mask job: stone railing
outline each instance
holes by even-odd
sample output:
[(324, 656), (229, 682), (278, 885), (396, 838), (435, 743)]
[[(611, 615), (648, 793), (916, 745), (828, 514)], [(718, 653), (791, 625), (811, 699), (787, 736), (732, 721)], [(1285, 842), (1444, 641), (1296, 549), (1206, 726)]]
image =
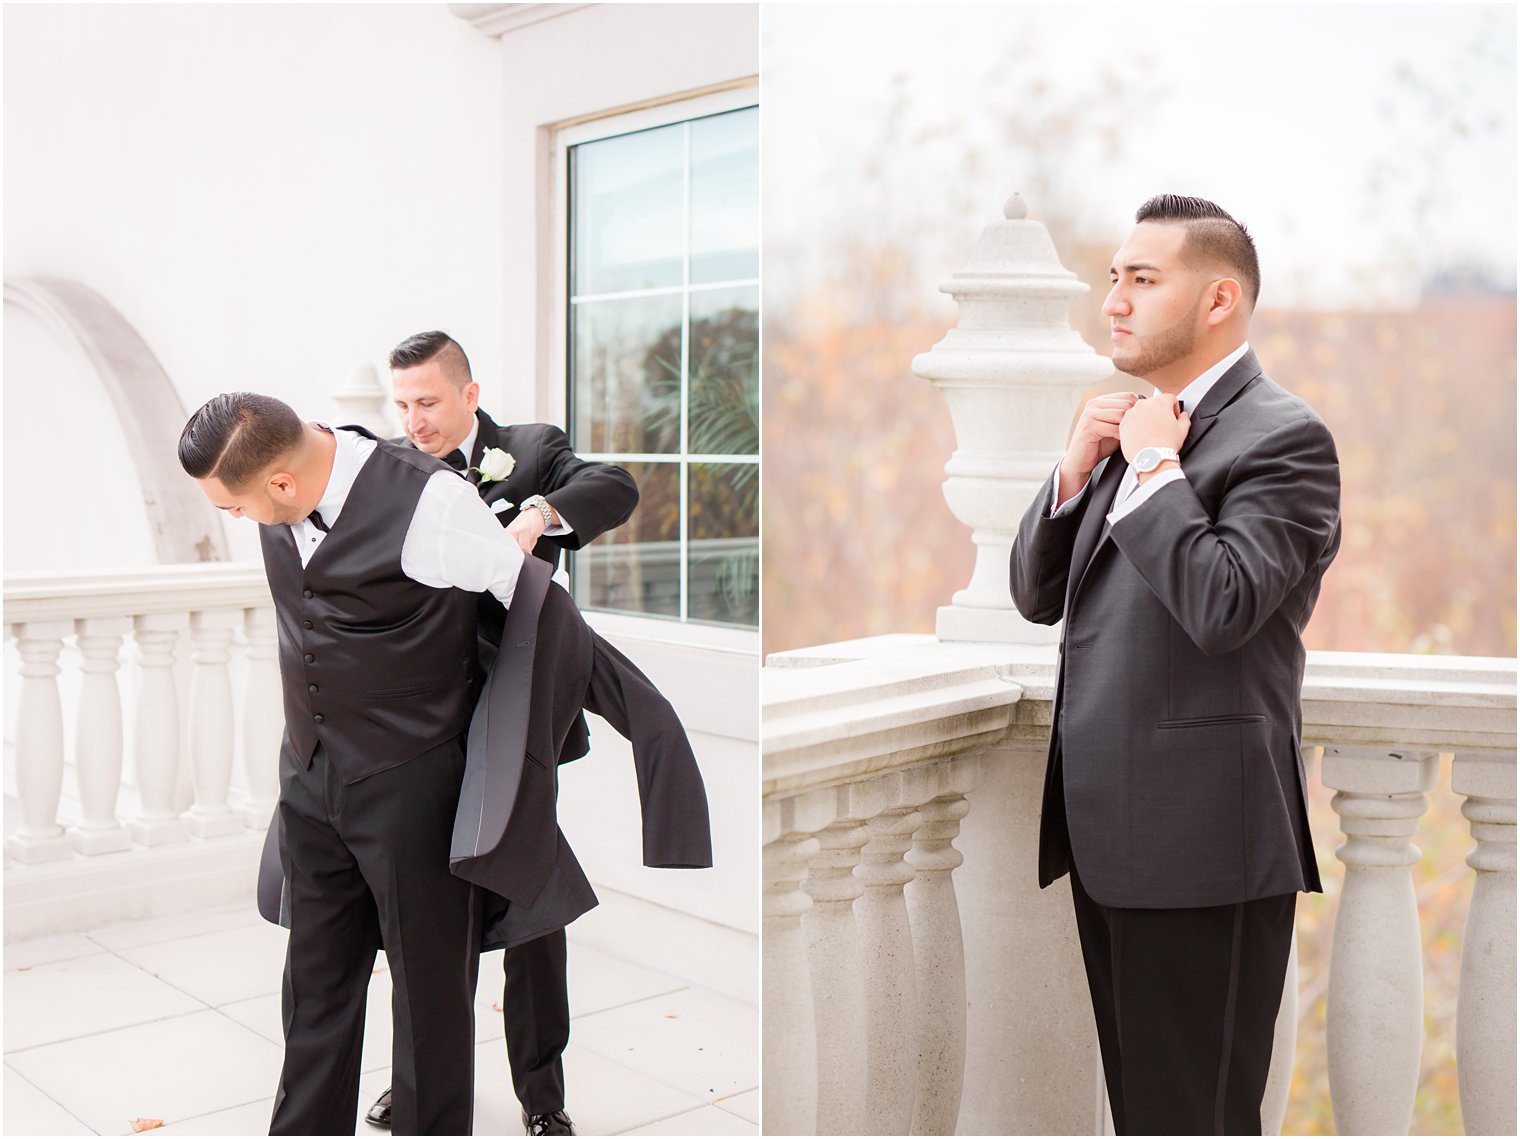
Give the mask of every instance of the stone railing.
[[(255, 856), (277, 795), (277, 759), (282, 721), (273, 611), (261, 566), (207, 563), (107, 573), (9, 575), (4, 585), (4, 630), (17, 655), (7, 663), (20, 690), (6, 724), (8, 793), (14, 794), (18, 818), (6, 837), (6, 937), (11, 938), (69, 929), (82, 909), (96, 922), (142, 915), (148, 894), (182, 889), (185, 906), (213, 901), (201, 889), (221, 869), (236, 867), (237, 893), (252, 892), (250, 848)], [(136, 853), (130, 872), (121, 861)]]
[[(1041, 646), (949, 644), (930, 638), (886, 637), (773, 657), (763, 680), (765, 1087), (766, 1129), (780, 1133), (1096, 1133), (1106, 1126), (1101, 1075), (1066, 880), (1043, 892), (1035, 885), (1035, 852), (1055, 653)], [(1341, 1133), (1403, 1134), (1411, 1122), (1422, 1036), (1422, 960), (1411, 868), (1418, 854), (1413, 842), (1444, 751), (1454, 755), (1450, 793), (1460, 796), (1477, 845), (1467, 861), (1477, 875), (1464, 934), (1456, 1047), (1464, 1121), (1470, 1134), (1515, 1133), (1516, 666), (1513, 660), (1312, 653), (1304, 700), (1306, 756), (1323, 748), (1320, 778), (1332, 789), (1345, 838), (1329, 980), (1329, 1089)], [(1294, 1043), (1297, 992), (1286, 990), (1262, 1121), (1269, 1132), (1282, 1125)]]

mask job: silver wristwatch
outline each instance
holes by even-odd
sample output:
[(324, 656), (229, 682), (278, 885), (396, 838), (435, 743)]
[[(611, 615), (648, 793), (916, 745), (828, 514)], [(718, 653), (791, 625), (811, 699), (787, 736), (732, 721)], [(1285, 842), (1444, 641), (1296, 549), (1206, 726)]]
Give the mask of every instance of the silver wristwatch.
[(1167, 460), (1181, 461), (1177, 451), (1171, 448), (1145, 447), (1139, 451), (1134, 460), (1133, 465), (1137, 474), (1144, 474), (1153, 471), (1163, 462)]
[(520, 511), (535, 508), (540, 512), (544, 520), (546, 530), (552, 528), (554, 524), (554, 511), (543, 495), (533, 495), (523, 501), (520, 507)]

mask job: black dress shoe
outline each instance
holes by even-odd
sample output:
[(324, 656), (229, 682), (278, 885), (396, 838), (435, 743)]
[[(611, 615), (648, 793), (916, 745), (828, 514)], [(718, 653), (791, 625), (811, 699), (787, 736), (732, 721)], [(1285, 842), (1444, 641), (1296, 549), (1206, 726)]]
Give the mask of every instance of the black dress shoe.
[(387, 1129), (391, 1128), (392, 1096), (392, 1089), (388, 1086), (367, 1112), (365, 1116), (366, 1122)]
[(551, 1113), (532, 1115), (523, 1112), (522, 1117), (526, 1134), (530, 1136), (555, 1135), (576, 1135), (572, 1121), (563, 1109)]

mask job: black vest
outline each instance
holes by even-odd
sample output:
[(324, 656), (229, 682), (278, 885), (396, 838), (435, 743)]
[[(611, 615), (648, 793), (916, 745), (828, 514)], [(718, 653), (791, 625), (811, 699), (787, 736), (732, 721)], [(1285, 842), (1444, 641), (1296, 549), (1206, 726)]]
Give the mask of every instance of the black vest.
[(301, 761), (308, 765), (319, 741), (346, 784), (400, 764), (467, 731), (476, 695), (475, 594), (457, 589), (427, 587), (406, 576), (401, 567), (402, 546), (426, 480), (446, 465), (429, 455), (382, 441), (365, 461), (337, 519), (304, 568), (288, 525), (260, 526), (260, 536), (267, 577), (275, 605), (287, 735)]

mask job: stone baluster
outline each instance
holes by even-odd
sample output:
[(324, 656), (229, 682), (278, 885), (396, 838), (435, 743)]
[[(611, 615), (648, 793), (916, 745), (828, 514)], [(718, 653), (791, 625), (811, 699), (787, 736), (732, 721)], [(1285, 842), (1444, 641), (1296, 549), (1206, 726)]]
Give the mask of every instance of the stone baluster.
[(815, 1134), (817, 1117), (817, 1065), (815, 1025), (806, 941), (800, 918), (812, 904), (801, 884), (820, 845), (814, 834), (834, 820), (835, 804), (833, 792), (816, 792), (764, 804), (763, 845), (762, 981), (765, 998), (762, 1003), (763, 1063), (767, 1075), (762, 1092), (762, 1106), (768, 1132), (776, 1134)]
[(62, 709), (57, 682), (63, 639), (73, 633), (73, 621), (32, 621), (14, 626), (22, 678), (16, 734), (16, 776), (21, 821), (15, 833), (6, 840), (6, 851), (19, 862), (36, 863), (67, 857), (72, 851), (57, 820), (64, 766)]
[(979, 768), (978, 759), (968, 758), (907, 773), (907, 779), (924, 800), (919, 808), (921, 822), (907, 858), (917, 875), (905, 890), (913, 937), (917, 1001), (918, 1073), (912, 1134), (955, 1134), (961, 1103), (966, 1057), (967, 991), (962, 927), (952, 872), (964, 862), (953, 844), (970, 807), (965, 797)]
[(1462, 808), (1477, 845), (1466, 860), (1476, 873), (1463, 940), (1457, 1019), (1457, 1061), (1461, 1106), (1467, 1135), (1508, 1135), (1516, 1133), (1516, 754), (1458, 754), (1453, 763), (1452, 790), (1466, 798)]
[(959, 324), (929, 351), (914, 358), (913, 371), (942, 389), (956, 430), (957, 450), (946, 466), (945, 498), (953, 514), (971, 528), (977, 555), (969, 585), (938, 611), (936, 633), (941, 640), (1052, 643), (1055, 630), (1025, 622), (1014, 609), (1008, 589), (1008, 557), (1022, 511), (1059, 460), (1079, 393), (1113, 373), (1112, 362), (1096, 353), (1069, 324), (1071, 304), (1090, 289), (1062, 265), (1045, 226), (1028, 218), (1025, 204), (1017, 193), (1004, 205), (1004, 218), (985, 227), (967, 265), (940, 288), (955, 297), (960, 311)]
[(1279, 1012), (1274, 1027), (1273, 1050), (1260, 1113), (1263, 1135), (1280, 1135), (1288, 1103), (1295, 1052), (1299, 1002), (1298, 997), (1299, 978), (1297, 937), (1296, 932), (1291, 942)]
[(127, 824), (134, 840), (148, 846), (182, 841), (190, 836), (188, 826), (175, 810), (174, 799), (180, 756), (179, 711), (174, 670), (176, 650), (182, 630), (188, 626), (187, 613), (156, 613), (134, 618), (134, 639), (139, 652), (139, 666), (133, 751), (139, 788), (140, 808), (137, 817)]
[(818, 833), (819, 850), (810, 863), (810, 875), (804, 886), (813, 904), (801, 917), (808, 951), (817, 1035), (818, 1134), (858, 1135), (864, 1130), (867, 1093), (865, 1002), (860, 953), (853, 904), (864, 892), (864, 885), (853, 875), (868, 837), (866, 821), (850, 817), (850, 787), (838, 788), (840, 819)]
[(337, 409), (337, 416), (333, 422), (340, 424), (358, 424), (384, 438), (397, 433), (388, 413), (390, 405), (389, 393), (380, 380), (373, 363), (365, 362), (356, 366), (349, 379), (332, 397)]
[(278, 795), (279, 755), (284, 718), (277, 657), (274, 612), (269, 606), (245, 610), (244, 632), (247, 642), (247, 672), (243, 712), (243, 755), (248, 798), (238, 810), (247, 827), (260, 829), (268, 825)]
[(1437, 753), (1414, 750), (1394, 752), (1371, 748), (1326, 747), (1322, 767), (1324, 783), (1337, 791), (1332, 802), (1348, 840), (1336, 851), (1347, 870), (1335, 918), (1327, 1008), (1328, 1077), (1338, 1134), (1404, 1135), (1408, 1132), (1417, 1088), (1422, 1037), (1423, 964), (1417, 906), (1410, 870), (1420, 855), (1411, 839), (1427, 806), (1424, 793), (1434, 785), (1438, 769)]
[(117, 680), (123, 636), (131, 629), (130, 617), (83, 618), (77, 622), (77, 644), (81, 653), (83, 678), (76, 721), (75, 762), (81, 805), (81, 821), (68, 832), (74, 848), (85, 855), (129, 850), (132, 839), (115, 814), (124, 766), (121, 700)]
[(866, 1134), (907, 1135), (912, 1124), (917, 1080), (916, 985), (911, 931), (903, 887), (915, 877), (904, 857), (922, 820), (915, 803), (902, 803), (902, 778), (894, 775), (859, 785), (861, 793), (882, 804), (867, 822), (869, 840), (862, 849), (862, 860), (856, 874), (866, 888), (855, 904), (865, 982), (867, 1079)]
[(243, 621), (242, 609), (216, 609), (193, 612), (190, 623), (194, 666), (190, 694), (190, 742), (195, 801), (187, 816), (192, 832), (203, 839), (242, 831), (243, 823), (232, 810), (227, 798), (233, 762), (234, 719), (228, 664), (234, 629)]

